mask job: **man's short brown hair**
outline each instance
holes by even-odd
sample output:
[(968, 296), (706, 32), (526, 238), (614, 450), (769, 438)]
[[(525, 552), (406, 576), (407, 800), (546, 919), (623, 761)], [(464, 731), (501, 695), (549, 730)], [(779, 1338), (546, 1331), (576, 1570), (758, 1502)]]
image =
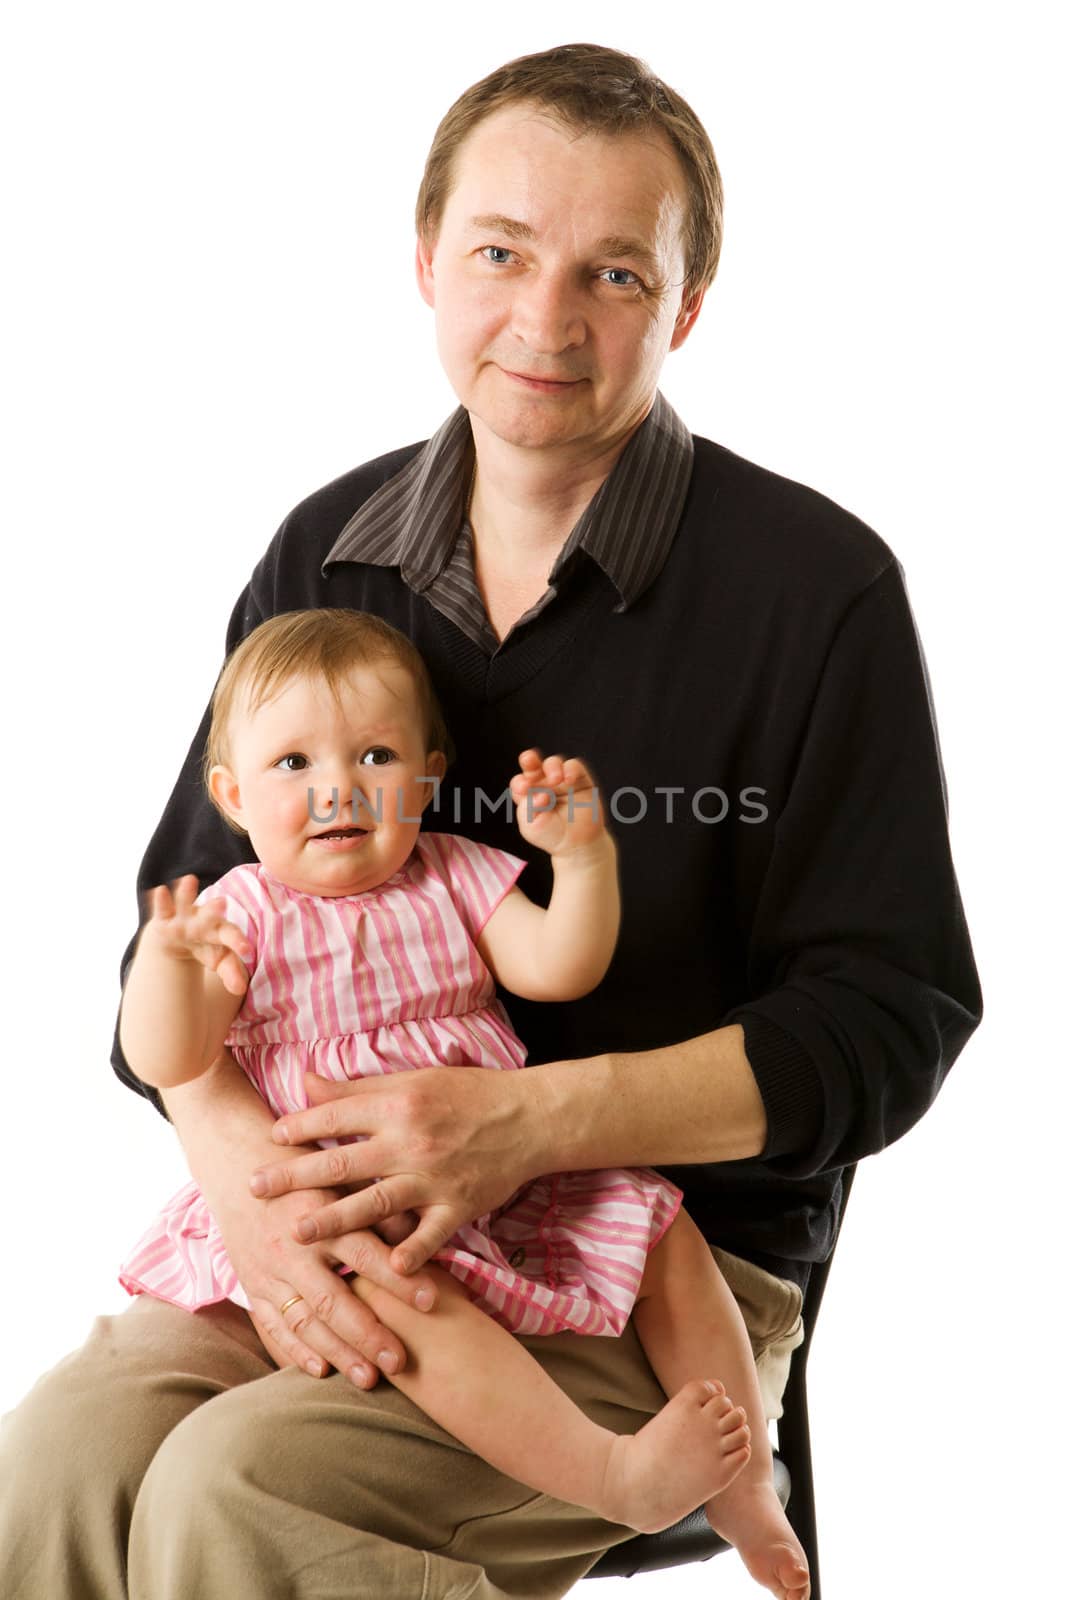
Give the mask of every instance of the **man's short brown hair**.
[(279, 614), (256, 627), (227, 658), (215, 688), (211, 706), (211, 723), (205, 748), (203, 771), (205, 784), (213, 766), (229, 764), (228, 732), (235, 706), (241, 701), (251, 710), (257, 709), (297, 678), (307, 676), (323, 680), (334, 694), (353, 669), (391, 663), (404, 669), (411, 675), (425, 733), (427, 754), (438, 749), (451, 761), (453, 752), (441, 709), (423, 658), (408, 637), (375, 615), (341, 608), (319, 608)]
[(500, 67), (467, 90), (453, 104), (438, 127), (426, 163), (415, 210), (418, 236), (430, 244), (436, 239), (446, 203), (453, 186), (456, 155), (476, 124), (501, 107), (526, 102), (541, 106), (564, 125), (578, 133), (641, 133), (658, 129), (668, 138), (682, 166), (688, 189), (685, 287), (690, 297), (711, 283), (718, 265), (722, 238), (722, 183), (711, 142), (696, 114), (682, 97), (656, 77), (642, 60), (607, 47), (588, 44), (568, 44), (519, 58)]

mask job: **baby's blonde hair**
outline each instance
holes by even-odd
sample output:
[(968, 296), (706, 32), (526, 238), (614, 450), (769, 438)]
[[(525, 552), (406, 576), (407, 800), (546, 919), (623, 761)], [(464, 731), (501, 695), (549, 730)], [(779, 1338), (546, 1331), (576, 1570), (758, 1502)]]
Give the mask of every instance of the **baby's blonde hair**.
[(335, 607), (288, 612), (267, 620), (250, 633), (227, 658), (215, 688), (211, 705), (211, 723), (204, 752), (203, 775), (212, 802), (236, 831), (243, 832), (216, 803), (207, 781), (212, 767), (229, 764), (228, 736), (235, 706), (242, 698), (248, 710), (253, 712), (298, 677), (321, 678), (335, 695), (352, 669), (390, 662), (406, 670), (412, 679), (425, 734), (427, 753), (439, 749), (450, 762), (454, 753), (441, 709), (421, 654), (405, 635), (375, 615)]

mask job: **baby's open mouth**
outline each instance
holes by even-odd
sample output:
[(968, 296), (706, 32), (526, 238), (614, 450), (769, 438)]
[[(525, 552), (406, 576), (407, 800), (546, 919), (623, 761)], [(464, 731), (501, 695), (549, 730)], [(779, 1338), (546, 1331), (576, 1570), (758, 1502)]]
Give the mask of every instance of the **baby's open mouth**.
[(355, 837), (360, 837), (366, 834), (369, 830), (360, 827), (348, 826), (325, 831), (313, 837), (318, 841), (323, 841), (347, 839)]

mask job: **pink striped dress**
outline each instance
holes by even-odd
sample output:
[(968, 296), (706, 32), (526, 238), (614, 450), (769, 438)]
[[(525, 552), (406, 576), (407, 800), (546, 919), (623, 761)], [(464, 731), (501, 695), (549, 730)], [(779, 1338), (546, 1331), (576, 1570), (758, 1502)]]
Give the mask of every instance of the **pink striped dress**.
[[(512, 855), (452, 835), (422, 834), (403, 868), (372, 892), (345, 897), (317, 897), (288, 889), (257, 865), (239, 866), (201, 896), (226, 899), (228, 917), (244, 931), (254, 947), (249, 989), (227, 1040), (234, 1055), (276, 1116), (306, 1108), (305, 1070), (338, 1080), (445, 1065), (519, 1070), (526, 1059), (475, 945), (482, 929), (525, 866)], [(503, 1208), (460, 1229), (437, 1256), (485, 1311), (515, 1333), (619, 1334), (629, 1317), (649, 1250), (664, 1234), (681, 1204), (681, 1191), (649, 1169), (569, 1173), (537, 1179), (517, 1192)], [(121, 1265), (120, 1280), (131, 1294), (146, 1293), (191, 1310), (226, 1298), (249, 1308), (215, 1222), (196, 1184), (188, 1183), (170, 1200)]]

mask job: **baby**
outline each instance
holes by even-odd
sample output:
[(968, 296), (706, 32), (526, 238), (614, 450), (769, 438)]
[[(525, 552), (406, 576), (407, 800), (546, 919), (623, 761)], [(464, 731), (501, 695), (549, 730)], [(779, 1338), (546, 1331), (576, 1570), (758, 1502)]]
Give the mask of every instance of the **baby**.
[[(205, 775), (213, 804), (252, 841), (259, 863), (235, 868), (198, 898), (194, 877), (155, 890), (124, 992), (119, 1038), (139, 1078), (164, 1089), (202, 1075), (227, 1045), (277, 1117), (306, 1107), (305, 1072), (337, 1080), (443, 1065), (519, 1070), (526, 1057), (495, 994), (494, 978), (518, 995), (538, 1000), (573, 1000), (598, 985), (612, 958), (620, 923), (616, 857), (583, 762), (525, 751), (510, 785), (522, 837), (552, 858), (553, 888), (547, 909), (533, 904), (516, 885), (523, 861), (453, 835), (421, 833), (421, 816), (446, 768), (447, 736), (424, 664), (409, 640), (372, 615), (321, 609), (279, 616), (257, 628), (229, 658), (216, 688)], [(440, 1299), (429, 1318), (360, 1276), (350, 1286), (405, 1343), (410, 1363), (390, 1381), (462, 1442), (508, 1476), (641, 1532), (663, 1529), (699, 1505), (778, 1600), (808, 1600), (807, 1563), (774, 1493), (755, 1370), (741, 1316), (707, 1245), (669, 1182), (648, 1169), (566, 1173), (527, 1183), (503, 1208), (458, 1230), (430, 1267)], [(635, 1436), (617, 1436), (587, 1418), (511, 1334), (619, 1334), (630, 1316), (668, 1402)], [(121, 1268), (124, 1286), (191, 1309), (226, 1298), (248, 1305), (203, 1198), (192, 1183), (175, 1196)]]

